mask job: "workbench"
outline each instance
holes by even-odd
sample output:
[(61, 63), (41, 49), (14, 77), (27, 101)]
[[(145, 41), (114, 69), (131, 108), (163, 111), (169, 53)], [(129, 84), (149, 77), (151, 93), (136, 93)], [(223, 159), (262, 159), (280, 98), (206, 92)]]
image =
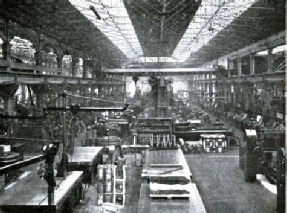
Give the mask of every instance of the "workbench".
[(94, 177), (96, 173), (97, 169), (97, 164), (101, 164), (102, 155), (103, 147), (75, 147), (73, 151), (69, 156), (68, 161), (68, 171), (83, 171), (84, 173), (83, 182), (86, 183), (93, 183), (95, 179)]
[(22, 178), (17, 180), (15, 184), (11, 184), (6, 187), (4, 192), (0, 194), (0, 212), (10, 213), (21, 213), (25, 212), (34, 213), (54, 213), (67, 212), (71, 209), (78, 203), (81, 198), (82, 194), (82, 176), (83, 172), (77, 171), (72, 172), (67, 175), (66, 179), (57, 177), (55, 178), (57, 186), (55, 187), (54, 196), (54, 203), (49, 206), (48, 203), (48, 186), (46, 181), (37, 176), (36, 168), (34, 170), (25, 173), (29, 175), (27, 175)]
[[(182, 169), (177, 171), (180, 172), (182, 176), (183, 175), (191, 178), (192, 174), (187, 163), (184, 155), (181, 149), (179, 148), (176, 148), (172, 149), (168, 149), (148, 150), (145, 152), (145, 156), (144, 160), (145, 162), (143, 166), (143, 171), (141, 177), (142, 179), (146, 179), (150, 177), (156, 175), (157, 174), (153, 174), (154, 169), (155, 170), (160, 170), (165, 171), (164, 167), (171, 169), (173, 167), (179, 166), (183, 168)], [(152, 166), (161, 166), (156, 168)]]
[(138, 213), (143, 213), (147, 212), (154, 213), (171, 213), (176, 212), (197, 213), (206, 213), (206, 210), (202, 201), (201, 197), (195, 184), (191, 183), (191, 188), (192, 192), (189, 198), (190, 199), (156, 199), (150, 198), (150, 193), (149, 184), (145, 183), (142, 183), (141, 185), (139, 201), (138, 206)]

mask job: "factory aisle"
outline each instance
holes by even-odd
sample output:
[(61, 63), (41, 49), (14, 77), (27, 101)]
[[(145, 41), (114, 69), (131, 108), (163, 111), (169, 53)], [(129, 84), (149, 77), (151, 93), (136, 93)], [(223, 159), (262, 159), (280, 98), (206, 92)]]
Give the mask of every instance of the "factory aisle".
[(135, 154), (128, 154), (124, 155), (126, 162), (127, 167), (126, 170), (127, 174), (126, 187), (126, 202), (125, 206), (126, 207), (121, 210), (122, 213), (133, 213), (137, 212), (138, 205), (138, 201), (140, 196), (140, 193), (141, 177), (142, 167), (140, 166), (136, 166), (135, 163)]
[(244, 180), (243, 171), (239, 167), (238, 147), (232, 147), (233, 149), (223, 153), (208, 153), (191, 155), (191, 154), (185, 156), (193, 175), (193, 179), (197, 185), (207, 211), (207, 212), (212, 213), (276, 213), (276, 195), (267, 190), (259, 181), (252, 183), (246, 183)]

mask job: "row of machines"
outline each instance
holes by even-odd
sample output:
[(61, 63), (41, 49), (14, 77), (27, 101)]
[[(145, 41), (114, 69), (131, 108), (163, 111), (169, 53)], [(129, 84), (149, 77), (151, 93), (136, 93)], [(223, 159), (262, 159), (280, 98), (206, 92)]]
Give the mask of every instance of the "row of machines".
[(184, 153), (220, 153), (225, 152), (228, 146), (227, 137), (223, 134), (201, 134), (200, 136), (200, 140), (196, 141), (185, 141), (184, 139), (180, 138), (179, 137), (178, 142)]
[(191, 152), (195, 153), (204, 152), (221, 152), (225, 151), (228, 145), (228, 137), (232, 135), (233, 130), (218, 120), (214, 122), (207, 124), (202, 124), (200, 120), (190, 120), (185, 122), (175, 123), (172, 118), (139, 118), (137, 128), (137, 143), (140, 145), (148, 145), (151, 147), (175, 147), (178, 143), (185, 152)]
[(173, 123), (173, 119), (171, 118), (139, 118), (137, 121), (137, 144), (142, 145), (148, 145), (151, 147), (175, 147), (176, 145), (176, 138), (173, 134), (173, 128), (172, 130)]
[(220, 153), (225, 151), (230, 144), (229, 143), (230, 137), (233, 133), (233, 129), (229, 127), (222, 122), (218, 120), (208, 123), (209, 124), (203, 123), (198, 119), (196, 120), (189, 120), (185, 122), (175, 123), (173, 128), (175, 136), (178, 138), (179, 145), (181, 146), (185, 153), (203, 153), (201, 152), (211, 153), (215, 152)]

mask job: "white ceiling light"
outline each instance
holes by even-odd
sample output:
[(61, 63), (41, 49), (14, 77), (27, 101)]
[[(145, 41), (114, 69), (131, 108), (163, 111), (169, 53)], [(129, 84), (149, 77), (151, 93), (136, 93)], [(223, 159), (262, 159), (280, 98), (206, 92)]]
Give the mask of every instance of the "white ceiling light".
[(70, 0), (71, 4), (73, 5), (104, 34), (107, 38), (121, 50), (129, 59), (137, 58), (143, 54), (143, 52), (130, 19), (126, 9), (122, 0)]
[(177, 58), (181, 63), (190, 57), (191, 53), (196, 51), (206, 44), (222, 30), (227, 27), (230, 23), (238, 17), (245, 11), (254, 4), (255, 0), (202, 0), (202, 2), (194, 17), (190, 23), (179, 43), (173, 53), (172, 57)]

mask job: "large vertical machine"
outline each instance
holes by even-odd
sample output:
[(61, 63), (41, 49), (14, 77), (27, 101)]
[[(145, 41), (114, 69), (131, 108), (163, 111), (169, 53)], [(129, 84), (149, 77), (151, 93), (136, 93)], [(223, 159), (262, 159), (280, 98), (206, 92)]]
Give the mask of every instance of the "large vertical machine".
[(277, 212), (285, 212), (285, 176), (286, 170), (285, 163), (286, 159), (285, 136), (285, 130), (275, 129), (264, 129), (257, 125), (256, 121), (249, 120), (244, 123), (243, 127), (244, 131), (244, 139), (241, 143), (239, 152), (240, 158), (239, 162), (240, 168), (244, 170), (244, 178), (246, 182), (255, 182), (257, 174), (263, 174), (268, 179), (271, 184), (276, 184), (277, 188)]

